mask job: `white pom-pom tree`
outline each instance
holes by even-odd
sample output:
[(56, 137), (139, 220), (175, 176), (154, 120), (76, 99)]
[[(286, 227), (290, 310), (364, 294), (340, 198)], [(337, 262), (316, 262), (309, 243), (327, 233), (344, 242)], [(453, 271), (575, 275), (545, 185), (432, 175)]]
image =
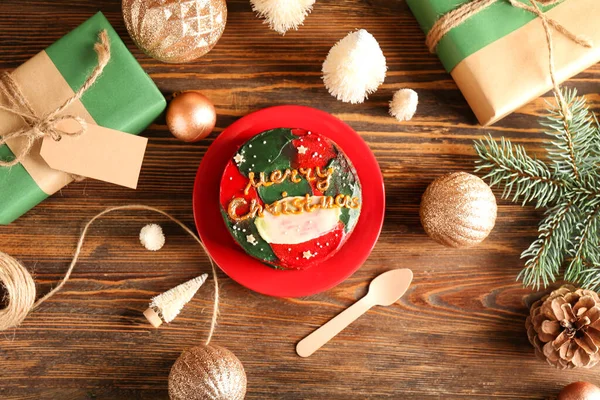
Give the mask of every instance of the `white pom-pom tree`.
[(159, 327), (164, 322), (169, 323), (174, 320), (183, 308), (193, 297), (206, 280), (208, 276), (206, 273), (198, 277), (177, 286), (153, 298), (152, 299), (148, 309), (144, 313), (149, 322), (155, 327)]
[(382, 84), (385, 78), (387, 69), (385, 57), (376, 39), (366, 30), (363, 29), (350, 33), (333, 46), (322, 66), (323, 78), (325, 86), (331, 95), (344, 102), (361, 103)]
[(312, 10), (315, 0), (251, 0), (251, 4), (253, 9), (260, 17), (264, 18), (269, 27), (282, 35), (291, 29), (297, 30), (300, 25), (302, 25), (306, 17)]
[(395, 117), (399, 121), (410, 121), (416, 112), (418, 103), (418, 94), (414, 90), (405, 88), (397, 91), (394, 95), (392, 101), (390, 101), (390, 107), (389, 111), (391, 116)]

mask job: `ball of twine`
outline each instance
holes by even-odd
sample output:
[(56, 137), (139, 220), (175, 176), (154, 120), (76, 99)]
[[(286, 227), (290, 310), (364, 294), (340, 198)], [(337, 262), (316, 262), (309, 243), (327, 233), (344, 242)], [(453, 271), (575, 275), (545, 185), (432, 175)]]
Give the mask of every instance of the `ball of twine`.
[(0, 331), (2, 331), (20, 325), (34, 306), (36, 295), (35, 283), (32, 276), (18, 261), (6, 253), (0, 252), (0, 284), (5, 287), (6, 293), (3, 300), (6, 304), (5, 308), (0, 309)]
[(94, 216), (84, 227), (80, 235), (70, 266), (59, 284), (35, 302), (36, 294), (35, 281), (31, 275), (24, 266), (8, 254), (0, 252), (0, 283), (6, 288), (6, 294), (4, 300), (6, 306), (0, 310), (0, 332), (12, 328), (18, 327), (24, 320), (28, 314), (60, 290), (68, 281), (78, 261), (84, 241), (90, 227), (96, 220), (109, 213), (125, 210), (141, 210), (150, 211), (161, 214), (177, 224), (200, 245), (206, 254), (211, 265), (214, 285), (214, 301), (210, 326), (205, 345), (209, 344), (216, 328), (219, 306), (219, 289), (215, 264), (198, 236), (182, 222), (160, 209), (144, 205), (126, 205), (108, 208)]

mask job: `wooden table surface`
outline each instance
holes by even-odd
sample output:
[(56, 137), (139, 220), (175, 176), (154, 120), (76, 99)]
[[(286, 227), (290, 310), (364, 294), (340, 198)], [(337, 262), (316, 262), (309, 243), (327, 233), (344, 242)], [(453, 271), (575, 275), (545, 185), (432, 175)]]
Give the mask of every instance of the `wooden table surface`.
[[(536, 118), (544, 112), (544, 99), (539, 99), (490, 128), (480, 128), (450, 76), (424, 45), (424, 37), (403, 0), (320, 0), (302, 28), (283, 37), (270, 30), (252, 13), (248, 0), (228, 0), (229, 16), (226, 32), (214, 50), (194, 64), (167, 66), (142, 54), (127, 35), (120, 13), (120, 0), (0, 0), (0, 71), (13, 69), (101, 9), (168, 99), (177, 90), (200, 89), (214, 102), (218, 113), (217, 127), (209, 139), (192, 145), (177, 141), (168, 133), (163, 116), (144, 133), (151, 139), (137, 191), (89, 180), (70, 185), (11, 225), (0, 227), (0, 249), (20, 259), (35, 275), (39, 293), (46, 293), (64, 274), (83, 223), (106, 206), (141, 203), (163, 208), (193, 227), (191, 200), (195, 172), (208, 146), (223, 129), (245, 114), (273, 105), (298, 104), (322, 108), (347, 122), (367, 141), (379, 161), (385, 180), (387, 196), (386, 218), (380, 239), (366, 265), (338, 287), (304, 299), (276, 299), (252, 293), (220, 273), (222, 293), (221, 315), (213, 343), (227, 347), (242, 360), (248, 375), (248, 399), (544, 399), (572, 380), (600, 381), (596, 371), (558, 371), (535, 359), (524, 328), (527, 309), (523, 300), (532, 293), (514, 280), (523, 265), (518, 256), (534, 238), (542, 212), (500, 201), (496, 228), (484, 243), (470, 250), (446, 249), (426, 237), (418, 218), (419, 199), (427, 185), (442, 173), (473, 170), (473, 140), (490, 131), (496, 138), (503, 135), (532, 149), (538, 149), (542, 138)], [(140, 212), (109, 216), (93, 228), (80, 264), (64, 289), (26, 319), (22, 327), (0, 334), (0, 399), (166, 399), (168, 370), (183, 349), (203, 341), (209, 324), (212, 292), (207, 285), (170, 325), (154, 330), (141, 315), (151, 297), (208, 270), (208, 263), (197, 246), (178, 227), (151, 214)], [(356, 106), (336, 101), (323, 87), (320, 69), (329, 48), (351, 30), (364, 27), (377, 38), (387, 58), (389, 70), (385, 83), (366, 103)], [(365, 294), (368, 282), (379, 273), (399, 266), (413, 269), (416, 279), (405, 296), (392, 307), (373, 309), (313, 356), (302, 360), (294, 352), (296, 342)], [(398, 123), (387, 115), (387, 103), (395, 90), (406, 86), (415, 89), (421, 97), (417, 116), (408, 123)], [(168, 243), (158, 254), (145, 251), (136, 239), (140, 228), (147, 222), (162, 222)], [(575, 86), (599, 109), (600, 69), (596, 66), (573, 78), (567, 86)]]

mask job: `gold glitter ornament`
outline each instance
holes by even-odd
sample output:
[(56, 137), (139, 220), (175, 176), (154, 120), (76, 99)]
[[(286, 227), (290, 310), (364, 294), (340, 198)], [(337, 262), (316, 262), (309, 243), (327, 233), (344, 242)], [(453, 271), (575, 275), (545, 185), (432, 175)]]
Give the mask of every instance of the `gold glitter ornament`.
[(220, 38), (225, 28), (227, 17), (226, 0), (122, 0), (122, 12), (128, 32), (138, 47), (148, 55), (160, 61), (168, 63), (182, 63), (192, 61), (202, 56), (210, 51)]
[(422, 198), (420, 210), (420, 216), (421, 222), (427, 234), (436, 241), (448, 247), (470, 247), (483, 241), (489, 234), (494, 227), (497, 213), (496, 199), (489, 186), (479, 177), (463, 172), (458, 172), (439, 177), (429, 185)]
[(171, 400), (243, 400), (246, 394), (247, 378), (241, 361), (230, 351), (220, 346), (202, 345), (185, 350), (177, 360), (171, 369), (169, 377), (169, 395)]

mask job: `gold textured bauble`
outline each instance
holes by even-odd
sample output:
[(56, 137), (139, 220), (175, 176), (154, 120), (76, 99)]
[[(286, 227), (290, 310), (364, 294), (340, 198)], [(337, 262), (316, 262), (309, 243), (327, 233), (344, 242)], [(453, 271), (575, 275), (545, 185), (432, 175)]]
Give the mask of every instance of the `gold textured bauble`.
[(420, 210), (420, 216), (421, 222), (427, 234), (436, 241), (448, 247), (468, 247), (479, 243), (485, 239), (494, 227), (497, 213), (497, 206), (495, 197), (490, 188), (483, 180), (476, 176), (462, 172), (457, 172), (440, 177), (433, 181), (426, 190), (422, 198)]
[(600, 400), (600, 388), (591, 383), (581, 381), (572, 383), (564, 387), (559, 394), (557, 400)]
[(169, 63), (182, 63), (192, 61), (202, 56), (210, 51), (220, 38), (225, 28), (227, 17), (226, 0), (122, 0), (122, 10), (124, 19), (128, 32), (138, 47), (148, 55), (158, 60)]
[(246, 394), (247, 378), (241, 361), (230, 351), (220, 346), (202, 345), (184, 351), (172, 367), (169, 376), (169, 395), (171, 400), (243, 400)]
[(216, 121), (216, 112), (213, 104), (207, 97), (196, 91), (186, 91), (175, 96), (170, 103), (166, 113), (166, 122), (171, 133), (177, 138), (186, 142), (194, 142), (202, 139), (209, 135), (215, 127)]

